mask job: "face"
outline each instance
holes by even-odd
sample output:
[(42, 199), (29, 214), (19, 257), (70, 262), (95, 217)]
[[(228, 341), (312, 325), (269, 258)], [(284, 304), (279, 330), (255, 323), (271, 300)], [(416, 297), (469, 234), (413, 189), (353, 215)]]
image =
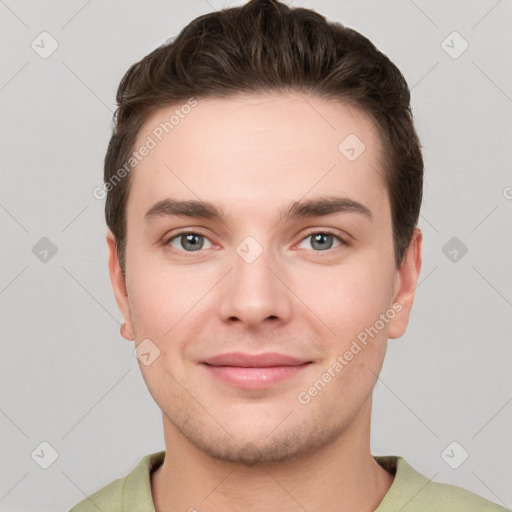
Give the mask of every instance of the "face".
[(372, 391), (383, 362), (388, 338), (401, 337), (407, 324), (420, 266), (421, 233), (416, 231), (401, 269), (395, 268), (390, 205), (380, 162), (382, 147), (373, 121), (356, 108), (316, 97), (279, 94), (197, 100), (197, 106), (181, 110), (171, 129), (165, 124), (180, 106), (165, 107), (150, 118), (138, 135), (137, 149), (152, 139), (155, 143), (133, 171), (127, 211), (126, 282), (121, 275), (112, 234), (108, 234), (110, 272), (116, 299), (126, 323), (125, 338), (134, 340), (145, 355), (138, 361), (146, 384), (163, 413), (166, 434), (180, 437), (213, 457), (248, 464), (290, 460), (328, 445), (357, 423), (369, 418)]

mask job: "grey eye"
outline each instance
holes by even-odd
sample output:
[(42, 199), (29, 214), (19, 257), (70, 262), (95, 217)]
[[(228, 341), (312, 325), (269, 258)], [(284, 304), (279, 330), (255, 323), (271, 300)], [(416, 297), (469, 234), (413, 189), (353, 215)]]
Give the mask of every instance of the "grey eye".
[[(312, 233), (305, 237), (301, 243), (307, 240), (311, 240), (311, 248), (317, 251), (326, 251), (334, 247), (337, 247), (343, 244), (343, 240), (339, 237), (333, 234), (326, 232), (318, 231), (320, 232)], [(339, 243), (335, 246), (333, 245), (336, 239)]]
[(198, 233), (188, 232), (182, 232), (170, 239), (168, 243), (175, 249), (182, 252), (195, 252), (200, 250), (204, 248), (205, 241), (208, 240), (204, 235)]

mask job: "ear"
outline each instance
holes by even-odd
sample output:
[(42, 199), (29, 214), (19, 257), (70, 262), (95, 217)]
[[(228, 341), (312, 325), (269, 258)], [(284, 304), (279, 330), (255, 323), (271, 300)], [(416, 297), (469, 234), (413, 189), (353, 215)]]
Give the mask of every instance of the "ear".
[(116, 302), (123, 317), (124, 324), (121, 327), (121, 335), (129, 341), (133, 341), (135, 338), (130, 316), (129, 306), (126, 285), (119, 261), (116, 246), (116, 239), (110, 229), (106, 233), (106, 238), (108, 249), (108, 261), (110, 277)]
[(421, 253), (422, 241), (422, 234), (419, 228), (415, 228), (409, 245), (404, 256), (402, 263), (396, 274), (393, 307), (397, 313), (395, 317), (390, 321), (390, 325), (388, 333), (389, 338), (400, 338), (404, 333), (408, 324), (421, 267), (422, 261)]

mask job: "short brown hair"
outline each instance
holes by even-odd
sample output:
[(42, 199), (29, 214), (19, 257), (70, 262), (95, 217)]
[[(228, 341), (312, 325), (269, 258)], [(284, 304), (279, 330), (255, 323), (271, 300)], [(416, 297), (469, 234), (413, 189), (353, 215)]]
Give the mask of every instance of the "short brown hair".
[(146, 120), (158, 109), (190, 98), (225, 97), (246, 93), (305, 92), (354, 105), (369, 115), (376, 123), (383, 146), (384, 177), (390, 198), (396, 267), (400, 266), (418, 220), (422, 198), (423, 180), (423, 160), (410, 106), (410, 93), (405, 79), (397, 67), (364, 36), (338, 22), (330, 22), (315, 11), (303, 8), (290, 8), (276, 0), (250, 0), (247, 4), (202, 15), (189, 23), (176, 38), (159, 47), (130, 67), (122, 79), (116, 95), (118, 107), (114, 116), (114, 130), (105, 156), (104, 183), (108, 184), (105, 211), (107, 225), (115, 235), (121, 268), (125, 273), (126, 231), (126, 207), (131, 180), (129, 175), (112, 186), (116, 174), (130, 159), (138, 132)]

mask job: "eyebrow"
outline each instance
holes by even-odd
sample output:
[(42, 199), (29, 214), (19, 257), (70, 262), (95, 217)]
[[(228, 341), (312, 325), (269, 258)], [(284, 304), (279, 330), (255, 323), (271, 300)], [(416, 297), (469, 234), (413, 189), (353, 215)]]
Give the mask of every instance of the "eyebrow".
[[(369, 208), (357, 201), (344, 197), (324, 196), (318, 198), (301, 201), (294, 201), (281, 210), (280, 220), (286, 220), (324, 216), (339, 213), (355, 213), (360, 214), (372, 221), (373, 215)], [(213, 203), (201, 200), (179, 200), (172, 198), (166, 198), (154, 204), (145, 214), (144, 221), (149, 222), (157, 218), (176, 216), (200, 218), (215, 220), (225, 223), (225, 216), (221, 208)]]

